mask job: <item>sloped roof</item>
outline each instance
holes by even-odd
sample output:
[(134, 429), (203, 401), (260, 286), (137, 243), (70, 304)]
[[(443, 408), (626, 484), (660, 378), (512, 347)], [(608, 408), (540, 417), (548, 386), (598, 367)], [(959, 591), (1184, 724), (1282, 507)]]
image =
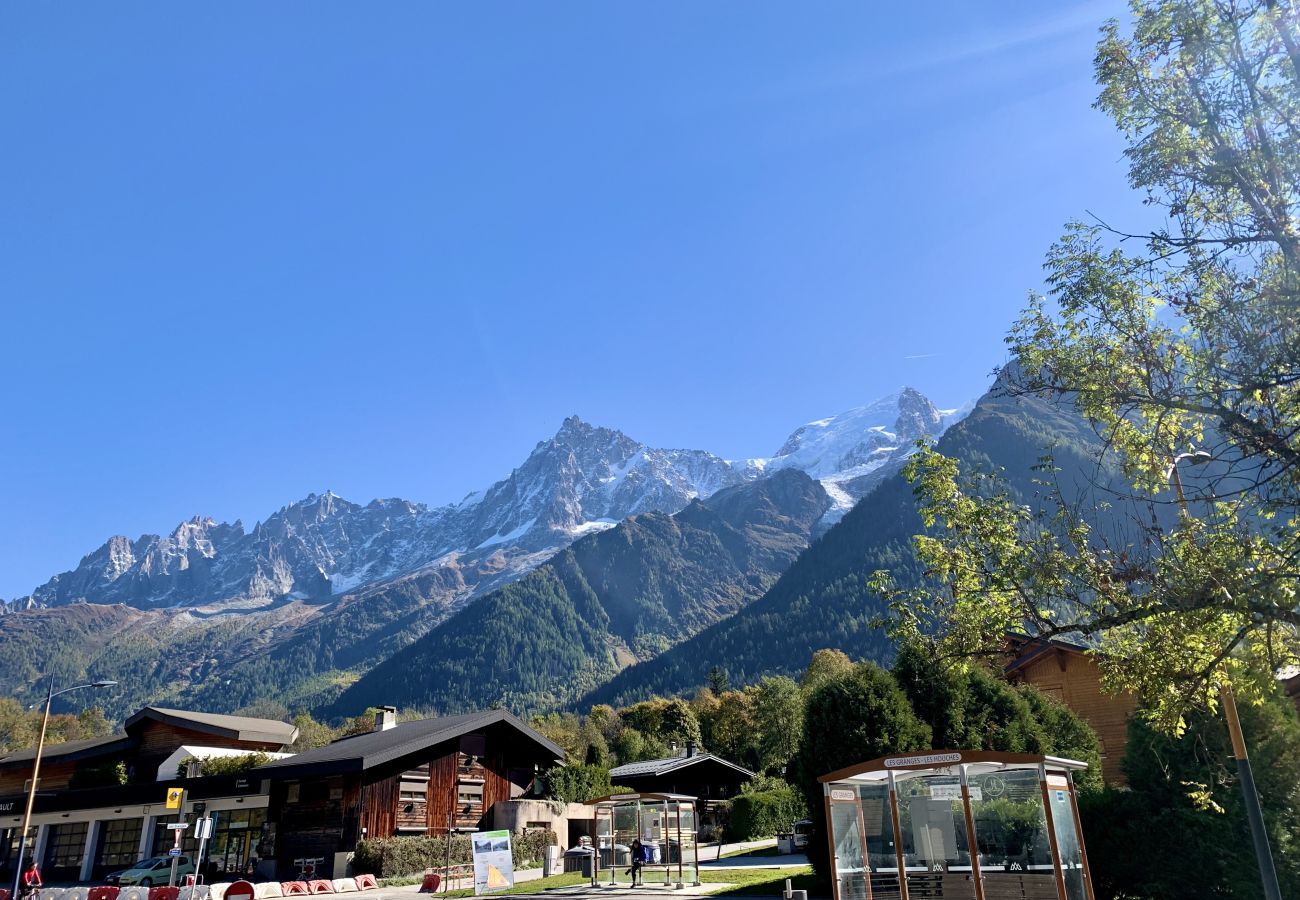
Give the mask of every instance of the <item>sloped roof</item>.
[(615, 782), (620, 778), (626, 778), (663, 775), (671, 772), (675, 772), (704, 761), (712, 761), (735, 770), (748, 778), (753, 778), (755, 773), (738, 765), (710, 753), (697, 753), (688, 757), (681, 756), (635, 762), (616, 767), (610, 770), (610, 779)]
[[(82, 756), (89, 757), (127, 749), (134, 743), (134, 739), (123, 735), (110, 735), (110, 736), (57, 743), (46, 743), (42, 751), (42, 760), (54, 758), (64, 758), (75, 759)], [(0, 765), (33, 761), (35, 754), (35, 748), (13, 751), (0, 758)]]
[(139, 723), (150, 720), (195, 731), (218, 735), (236, 740), (284, 745), (291, 744), (298, 736), (298, 729), (291, 724), (275, 720), (241, 716), (179, 710), (155, 707), (146, 707), (126, 720), (125, 727), (128, 732)]
[(564, 758), (564, 750), (529, 727), (506, 710), (490, 710), (482, 712), (434, 718), (401, 723), (386, 730), (369, 732), (344, 738), (327, 745), (300, 753), (288, 758), (271, 762), (254, 770), (267, 776), (288, 777), (292, 775), (364, 770), (396, 760), (424, 749), (500, 723), (508, 724), (558, 761)]

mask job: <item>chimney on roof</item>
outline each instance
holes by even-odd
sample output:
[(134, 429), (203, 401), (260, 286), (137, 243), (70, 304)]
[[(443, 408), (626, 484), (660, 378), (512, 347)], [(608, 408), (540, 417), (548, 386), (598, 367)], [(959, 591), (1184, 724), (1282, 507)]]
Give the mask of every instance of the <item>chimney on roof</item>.
[(668, 745), (670, 757), (674, 757), (677, 755), (678, 745), (675, 740), (670, 740)]
[(375, 716), (374, 731), (377, 732), (389, 730), (397, 725), (397, 709), (393, 706), (382, 706), (376, 711)]
[(696, 745), (694, 741), (688, 741), (686, 744), (686, 758), (692, 758), (696, 752)]

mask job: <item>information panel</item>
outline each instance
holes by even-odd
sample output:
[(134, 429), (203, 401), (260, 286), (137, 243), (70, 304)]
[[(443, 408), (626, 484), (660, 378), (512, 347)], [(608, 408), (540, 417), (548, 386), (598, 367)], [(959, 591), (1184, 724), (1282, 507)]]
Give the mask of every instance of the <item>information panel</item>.
[(480, 832), (471, 834), (474, 870), (474, 887), (476, 895), (486, 894), (510, 888), (514, 885), (513, 866), (509, 831)]

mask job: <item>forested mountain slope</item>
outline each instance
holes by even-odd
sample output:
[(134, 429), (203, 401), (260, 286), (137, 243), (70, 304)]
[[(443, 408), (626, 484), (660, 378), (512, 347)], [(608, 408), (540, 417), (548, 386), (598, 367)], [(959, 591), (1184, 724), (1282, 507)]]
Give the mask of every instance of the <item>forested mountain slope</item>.
[(824, 488), (802, 472), (791, 468), (756, 482), (726, 489), (671, 516), (655, 513), (636, 516), (607, 531), (583, 538), (522, 579), (489, 594), (366, 674), (322, 713), (337, 716), (378, 703), (452, 712), (500, 703), (523, 713), (571, 702), (630, 663), (650, 657), (727, 616), (762, 594), (809, 543), (813, 527), (832, 504)]
[[(884, 481), (806, 551), (762, 598), (654, 659), (631, 666), (581, 700), (583, 708), (593, 703), (625, 704), (652, 695), (684, 694), (706, 683), (708, 671), (716, 665), (727, 673), (732, 684), (751, 683), (764, 674), (796, 673), (806, 667), (813, 652), (822, 648), (840, 648), (853, 657), (887, 662), (894, 652), (888, 637), (870, 623), (885, 611), (881, 598), (867, 586), (874, 571), (889, 568), (900, 583), (914, 583), (920, 577), (910, 538), (923, 529), (910, 487), (899, 474)], [(1035, 398), (1011, 396), (999, 383), (978, 402), (969, 416), (949, 429), (937, 443), (941, 452), (960, 458), (967, 466), (1002, 467), (1012, 487), (1029, 503), (1040, 491), (1033, 468), (1044, 454), (1053, 454), (1065, 495), (1093, 490), (1097, 479), (1108, 480), (1112, 474), (1097, 471), (1101, 448), (1094, 434), (1074, 411)]]

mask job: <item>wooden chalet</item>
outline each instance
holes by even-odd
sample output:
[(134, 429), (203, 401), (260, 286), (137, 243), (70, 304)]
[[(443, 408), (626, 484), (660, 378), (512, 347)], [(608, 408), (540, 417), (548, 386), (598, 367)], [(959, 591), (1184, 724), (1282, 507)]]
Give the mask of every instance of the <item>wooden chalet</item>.
[(1099, 739), (1103, 776), (1107, 784), (1126, 785), (1122, 764), (1126, 748), (1128, 721), (1136, 707), (1136, 699), (1130, 694), (1110, 694), (1102, 690), (1099, 666), (1086, 647), (1062, 641), (1014, 634), (1007, 638), (1008, 655), (1003, 671), (1009, 682), (1031, 684), (1047, 695), (1061, 702), (1091, 726)]
[(303, 860), (313, 860), (317, 871), (330, 878), (345, 871), (348, 856), (361, 838), (399, 835), (434, 835), (489, 827), (493, 805), (527, 794), (540, 771), (564, 760), (564, 750), (531, 729), (507, 711), (497, 710), (396, 724), (395, 710), (386, 708), (376, 715), (376, 729), (257, 768), (252, 774), (270, 781), (268, 816), (269, 842), (264, 841), (263, 855), (274, 858), (278, 878), (296, 875)]
[(625, 787), (639, 793), (686, 795), (696, 799), (700, 821), (699, 830), (704, 833), (715, 832), (719, 824), (719, 809), (727, 799), (739, 793), (741, 786), (756, 776), (754, 772), (713, 754), (696, 752), (694, 744), (688, 744), (685, 753), (665, 758), (631, 763), (613, 768), (610, 772), (611, 783), (621, 788)]

